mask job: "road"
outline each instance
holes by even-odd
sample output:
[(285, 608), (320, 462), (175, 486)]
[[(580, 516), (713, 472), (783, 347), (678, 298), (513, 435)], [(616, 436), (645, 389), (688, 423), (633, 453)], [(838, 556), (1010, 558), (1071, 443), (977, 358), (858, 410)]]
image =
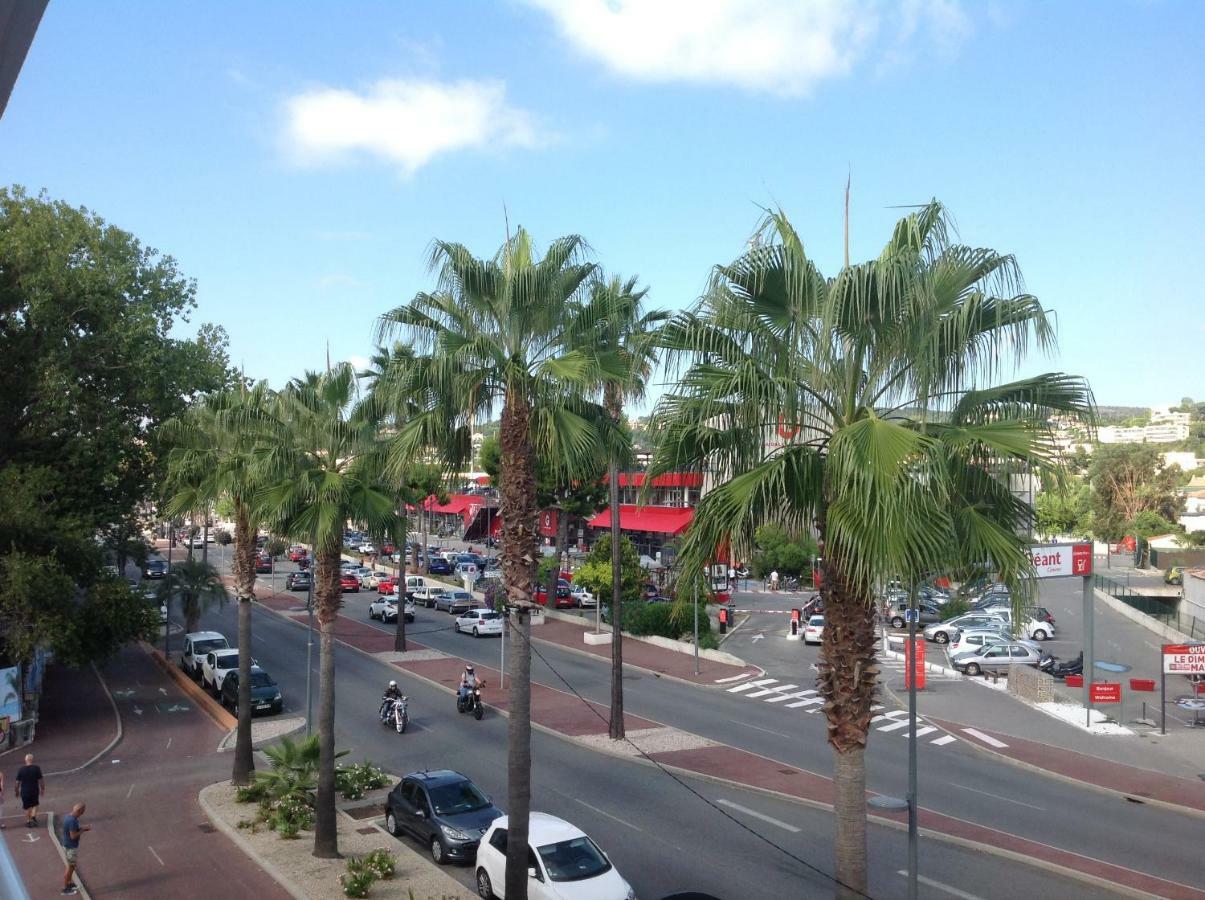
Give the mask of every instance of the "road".
[[(748, 878), (785, 893), (804, 878), (821, 890), (824, 882), (782, 852), (773, 851), (724, 815), (738, 816), (797, 856), (826, 869), (831, 858), (829, 815), (753, 793), (690, 780), (690, 787), (713, 802), (728, 800), (723, 812), (702, 802), (668, 776), (638, 765), (591, 754), (557, 739), (535, 734), (535, 806), (577, 822), (606, 847), (643, 896), (708, 884), (724, 896), (748, 896)], [(1188, 883), (1201, 881), (1191, 861), (1199, 822), (1148, 807), (1139, 807), (996, 763), (955, 741), (939, 747), (922, 742), (921, 797), (924, 806)], [(467, 772), (496, 797), (505, 797), (505, 727), (495, 716), (479, 723), (451, 715), (451, 697), (420, 682), (402, 681), (414, 704), (416, 731), (403, 737), (363, 727), (375, 709), (381, 683), (398, 671), (348, 649), (338, 653), (339, 743), (395, 769), (448, 766)], [(813, 771), (826, 773), (832, 768), (822, 716), (757, 699), (751, 692), (709, 691), (629, 671), (625, 678), (629, 711)], [(1004, 867), (994, 857), (960, 851), (936, 841), (925, 841), (924, 871), (959, 873), (953, 885), (1002, 885), (975, 896), (996, 896), (1021, 877), (1042, 893), (1096, 893), (1027, 868)], [(285, 686), (287, 707), (304, 710), (304, 629), (257, 608), (255, 655)], [(562, 678), (586, 697), (607, 701), (607, 667), (560, 648), (537, 644), (532, 678), (563, 689)], [(448, 615), (421, 609), (409, 632), (427, 645), (497, 666), (499, 642), (452, 634)], [(897, 731), (873, 737), (867, 757), (869, 787), (876, 791), (899, 796), (905, 783), (906, 743)], [(875, 827), (871, 833), (875, 896), (892, 896), (904, 856), (899, 833)], [(728, 860), (709, 855), (677, 866), (672, 849), (700, 843), (733, 848)], [(809, 680), (816, 649), (790, 645), (798, 654), (793, 670)], [(371, 594), (347, 595), (345, 614), (363, 621)], [(233, 635), (234, 611), (230, 608), (206, 617), (206, 624)], [(1119, 819), (1130, 834), (1160, 835), (1114, 847)], [(697, 832), (689, 841), (679, 835), (684, 820)], [(406, 748), (405, 761), (394, 762), (399, 743)], [(784, 828), (738, 808), (790, 825)], [(767, 868), (785, 880), (767, 882)], [(1010, 873), (1004, 883), (994, 880), (1006, 868)]]

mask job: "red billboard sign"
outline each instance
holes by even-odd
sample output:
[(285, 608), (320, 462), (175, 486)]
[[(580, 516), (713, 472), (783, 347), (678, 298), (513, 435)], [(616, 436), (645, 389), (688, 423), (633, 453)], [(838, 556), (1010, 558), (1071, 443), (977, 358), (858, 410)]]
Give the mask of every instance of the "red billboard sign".
[(1090, 688), (1090, 700), (1092, 704), (1113, 703), (1121, 703), (1122, 685), (1116, 682), (1106, 683), (1099, 683), (1093, 682)]
[(1030, 547), (1029, 554), (1037, 578), (1048, 578), (1070, 576), (1087, 576), (1092, 574), (1093, 545), (1089, 543), (1076, 544), (1048, 545), (1034, 545)]
[(1177, 645), (1162, 645), (1163, 670), (1164, 674), (1181, 674), (1188, 675), (1205, 674), (1205, 644), (1181, 644)]

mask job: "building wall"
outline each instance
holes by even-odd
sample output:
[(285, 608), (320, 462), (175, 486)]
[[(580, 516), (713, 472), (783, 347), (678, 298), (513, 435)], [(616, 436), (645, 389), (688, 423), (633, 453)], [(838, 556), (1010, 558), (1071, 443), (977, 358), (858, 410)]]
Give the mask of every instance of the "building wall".
[(1205, 568), (1185, 571), (1183, 598), (1180, 605), (1180, 612), (1185, 615), (1191, 615), (1201, 621), (1205, 621)]

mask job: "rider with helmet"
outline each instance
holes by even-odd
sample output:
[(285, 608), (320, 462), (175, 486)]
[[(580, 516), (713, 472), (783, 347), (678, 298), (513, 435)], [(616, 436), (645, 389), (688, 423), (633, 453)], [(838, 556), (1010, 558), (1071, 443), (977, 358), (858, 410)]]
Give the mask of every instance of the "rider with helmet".
[(398, 699), (402, 699), (403, 695), (396, 681), (390, 680), (382, 698), (379, 714), (380, 718), (384, 719), (388, 709), (392, 709), (392, 702)]
[(471, 663), (468, 663), (461, 674), (460, 679), (458, 693), (458, 700), (462, 700), (466, 697), (470, 690), (479, 686), (480, 682), (475, 673), (475, 669)]

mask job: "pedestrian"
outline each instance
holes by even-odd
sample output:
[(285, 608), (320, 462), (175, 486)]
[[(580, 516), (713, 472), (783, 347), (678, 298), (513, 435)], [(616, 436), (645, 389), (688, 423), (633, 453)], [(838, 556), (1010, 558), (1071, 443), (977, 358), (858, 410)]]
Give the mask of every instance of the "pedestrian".
[(773, 570), (770, 574), (770, 585), (772, 591), (777, 591), (779, 582), (779, 574), (777, 570)]
[(23, 808), (26, 812), (26, 827), (32, 828), (37, 826), (36, 816), (41, 797), (44, 793), (44, 782), (42, 770), (34, 762), (34, 754), (26, 754), (24, 758), (26, 764), (17, 771), (16, 778), (19, 794)]
[(63, 887), (61, 894), (66, 895), (73, 895), (79, 892), (73, 881), (73, 877), (77, 866), (79, 842), (82, 832), (91, 830), (91, 825), (81, 825), (79, 818), (84, 814), (87, 806), (83, 803), (76, 803), (72, 808), (71, 813), (64, 818), (61, 839), (65, 852), (66, 866)]
[(2, 771), (0, 771), (0, 830), (4, 829), (7, 827), (4, 821), (4, 776)]

